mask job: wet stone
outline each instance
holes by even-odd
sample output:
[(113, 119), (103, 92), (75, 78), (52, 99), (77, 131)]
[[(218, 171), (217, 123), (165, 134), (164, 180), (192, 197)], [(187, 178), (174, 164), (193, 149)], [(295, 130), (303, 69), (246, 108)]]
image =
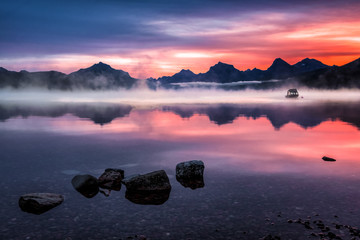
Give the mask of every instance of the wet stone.
[(98, 179), (99, 186), (102, 188), (107, 189), (118, 191), (121, 189), (121, 182), (124, 178), (124, 170), (120, 169), (115, 169), (109, 168), (105, 170), (105, 171)]
[(85, 197), (90, 198), (94, 197), (99, 191), (98, 179), (93, 176), (86, 174), (84, 175), (77, 175), (73, 178), (71, 182), (74, 188)]
[(204, 187), (203, 173), (205, 167), (203, 162), (199, 160), (190, 160), (192, 161), (182, 162), (176, 165), (176, 178), (179, 183), (183, 186), (187, 188), (188, 187), (192, 189), (195, 189)]
[(59, 194), (49, 193), (29, 193), (31, 194), (26, 194), (21, 196), (19, 199), (19, 207), (20, 207), (22, 211), (35, 214), (41, 214), (59, 205), (64, 201), (64, 197), (63, 196)]
[(171, 190), (171, 187), (168, 176), (164, 170), (160, 170), (141, 175), (139, 175), (131, 176), (122, 180), (123, 184), (127, 187), (127, 191), (167, 191)]

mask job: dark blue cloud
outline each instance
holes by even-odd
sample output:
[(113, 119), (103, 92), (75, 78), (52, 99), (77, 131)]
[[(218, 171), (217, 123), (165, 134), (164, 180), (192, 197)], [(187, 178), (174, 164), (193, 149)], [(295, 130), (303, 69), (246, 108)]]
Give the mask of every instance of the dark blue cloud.
[(274, 9), (281, 11), (307, 11), (315, 8), (325, 8), (342, 6), (346, 4), (352, 4), (356, 2), (351, 0), (345, 1), (329, 1), (299, 0), (293, 1), (277, 0), (273, 1), (257, 0), (248, 1), (228, 0), (191, 0), (179, 1), (159, 0), (155, 1), (137, 0), (128, 1), (110, 0), (97, 1), (93, 0), (66, 1), (37, 1), (15, 0), (3, 2), (0, 11), (0, 57), (4, 57), (24, 55), (74, 53), (99, 53), (110, 50), (121, 53), (134, 49), (194, 45), (202, 45), (201, 41), (195, 38), (170, 35), (149, 22), (175, 19), (180, 22), (184, 18), (184, 24), (189, 24), (189, 19), (206, 18), (212, 19), (217, 18), (224, 19), (248, 13), (252, 11), (264, 11)]

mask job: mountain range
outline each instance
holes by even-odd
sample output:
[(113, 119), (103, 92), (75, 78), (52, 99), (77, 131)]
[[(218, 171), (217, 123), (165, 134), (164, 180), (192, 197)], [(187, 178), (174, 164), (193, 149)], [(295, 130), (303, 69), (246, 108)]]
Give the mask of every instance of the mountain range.
[(126, 72), (121, 70), (117, 70), (106, 64), (100, 62), (88, 68), (82, 69), (67, 75), (63, 73), (54, 71), (32, 72), (28, 72), (23, 70), (19, 72), (9, 71), (0, 67), (0, 88), (9, 87), (16, 88), (37, 87), (41, 87), (49, 89), (69, 90), (82, 89), (100, 90), (111, 89), (124, 88), (128, 89), (134, 87), (138, 81), (138, 79), (133, 78)]
[[(202, 73), (196, 74), (189, 70), (184, 69), (172, 76), (166, 76), (156, 79), (152, 78), (146, 79), (147, 86), (152, 89), (165, 88), (172, 88), (177, 89), (187, 87), (217, 87), (227, 89), (238, 89), (249, 88), (262, 89), (282, 87), (286, 86), (291, 87), (298, 87), (305, 86), (313, 88), (326, 89), (353, 88), (360, 88), (360, 58), (343, 66), (328, 66), (317, 60), (306, 58), (292, 66), (280, 58), (276, 58), (270, 67), (266, 70), (262, 70), (255, 68), (251, 70), (241, 71), (237, 69), (232, 65), (220, 62), (211, 67), (206, 73)], [(23, 70), (19, 72), (9, 71), (0, 67), (0, 88), (10, 87), (15, 88), (40, 87), (50, 89), (70, 90), (83, 89), (99, 90), (124, 88), (129, 89), (139, 86), (139, 79), (133, 78), (126, 72), (121, 70), (117, 70), (106, 64), (100, 62), (90, 67), (68, 74), (55, 71), (29, 72)]]

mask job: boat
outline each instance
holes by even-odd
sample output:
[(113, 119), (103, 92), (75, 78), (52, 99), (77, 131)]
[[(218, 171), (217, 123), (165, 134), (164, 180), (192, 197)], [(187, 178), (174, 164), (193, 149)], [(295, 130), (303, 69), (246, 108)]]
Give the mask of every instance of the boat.
[(299, 97), (299, 93), (298, 93), (297, 89), (289, 89), (287, 92), (287, 93), (286, 97), (289, 98), (295, 98)]

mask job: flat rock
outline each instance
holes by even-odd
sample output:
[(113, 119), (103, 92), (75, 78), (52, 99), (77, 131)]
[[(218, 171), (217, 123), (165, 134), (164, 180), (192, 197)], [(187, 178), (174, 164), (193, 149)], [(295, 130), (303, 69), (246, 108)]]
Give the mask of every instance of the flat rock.
[(164, 170), (159, 170), (142, 175), (138, 175), (132, 176), (126, 178), (122, 181), (125, 186), (126, 186), (128, 192), (129, 191), (167, 191), (171, 190), (171, 187), (168, 176)]
[(90, 198), (94, 197), (99, 191), (98, 179), (93, 176), (86, 174), (84, 175), (77, 175), (73, 178), (71, 182), (74, 188), (85, 197)]
[(105, 171), (98, 179), (99, 186), (102, 188), (107, 189), (119, 191), (121, 188), (121, 183), (124, 178), (124, 170), (120, 169), (115, 169), (109, 168), (105, 170)]
[(321, 158), (325, 161), (335, 162), (337, 160), (326, 156), (324, 156)]
[(19, 207), (20, 207), (22, 211), (35, 214), (41, 214), (59, 205), (64, 201), (64, 197), (62, 195), (53, 193), (30, 193), (28, 194), (22, 195), (19, 199)]

